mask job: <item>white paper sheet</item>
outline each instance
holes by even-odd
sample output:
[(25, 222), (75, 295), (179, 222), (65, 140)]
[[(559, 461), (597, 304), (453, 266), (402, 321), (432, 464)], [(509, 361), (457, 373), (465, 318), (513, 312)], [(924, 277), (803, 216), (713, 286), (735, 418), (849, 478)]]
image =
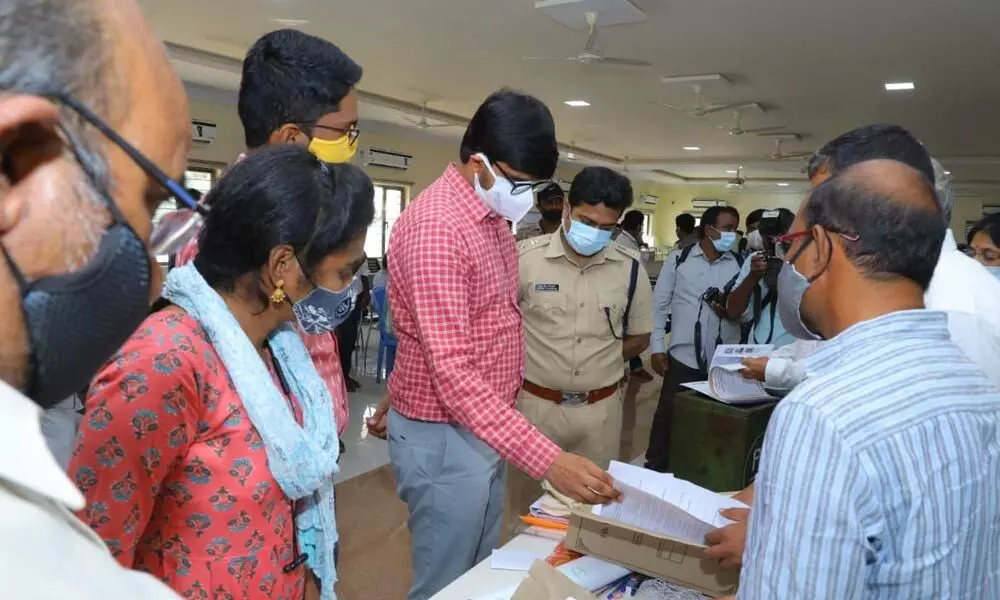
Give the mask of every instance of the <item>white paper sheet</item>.
[(711, 530), (731, 523), (718, 514), (720, 509), (737, 507), (746, 508), (744, 504), (686, 481), (613, 460), (608, 471), (624, 493), (623, 502), (594, 508), (594, 514), (669, 536), (696, 545), (704, 545), (704, 537)]
[(774, 398), (764, 388), (761, 382), (745, 378), (739, 371), (741, 366), (741, 361), (746, 358), (756, 358), (769, 356), (773, 349), (773, 345), (721, 345), (716, 348), (710, 367), (708, 383), (711, 391), (710, 397), (725, 402), (733, 404), (757, 402)]
[(490, 563), (491, 569), (513, 571), (528, 571), (536, 560), (543, 560), (547, 557), (547, 553), (542, 553), (525, 550), (520, 550), (504, 549), (502, 548), (493, 550)]

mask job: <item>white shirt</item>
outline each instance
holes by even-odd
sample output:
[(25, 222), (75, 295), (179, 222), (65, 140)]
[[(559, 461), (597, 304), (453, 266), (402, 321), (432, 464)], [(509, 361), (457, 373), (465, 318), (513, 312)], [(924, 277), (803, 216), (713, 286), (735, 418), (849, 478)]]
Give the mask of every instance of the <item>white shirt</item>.
[(70, 512), (83, 508), (85, 504), (83, 496), (53, 458), (40, 431), (41, 411), (33, 402), (6, 384), (0, 381), (0, 578), (3, 597), (21, 600), (51, 600), (65, 598), (76, 600), (179, 600), (171, 590), (150, 575), (125, 569), (114, 559), (100, 538)]
[(78, 395), (74, 395), (44, 411), (41, 423), (41, 430), (50, 451), (63, 470), (67, 470), (72, 453), (81, 418), (82, 403)]
[[(924, 299), (927, 309), (946, 311), (951, 340), (958, 345), (969, 359), (980, 366), (990, 380), (1000, 387), (1000, 281), (994, 277), (978, 262), (959, 251), (953, 233), (948, 229), (943, 243), (942, 251)], [(806, 378), (805, 365), (801, 363), (816, 347), (800, 346), (793, 356), (778, 361), (772, 370), (770, 360), (766, 370), (766, 385), (779, 389), (789, 389)]]
[(952, 340), (971, 360), (979, 365), (993, 382), (1000, 386), (1000, 281), (975, 260), (959, 251), (953, 234), (950, 229), (946, 234), (940, 258), (935, 269), (933, 278), (924, 298), (927, 308), (948, 311), (949, 332)]

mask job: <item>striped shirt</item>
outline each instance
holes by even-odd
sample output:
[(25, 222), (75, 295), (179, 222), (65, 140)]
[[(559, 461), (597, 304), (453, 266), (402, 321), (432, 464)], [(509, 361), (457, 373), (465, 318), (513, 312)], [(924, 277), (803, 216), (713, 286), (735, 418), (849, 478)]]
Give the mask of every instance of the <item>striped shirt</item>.
[(807, 360), (809, 378), (781, 402), (771, 418), (764, 443), (738, 596), (739, 600), (968, 599), (1000, 598), (1000, 392), (949, 338), (945, 313), (922, 310), (894, 313), (858, 324), (831, 340)]

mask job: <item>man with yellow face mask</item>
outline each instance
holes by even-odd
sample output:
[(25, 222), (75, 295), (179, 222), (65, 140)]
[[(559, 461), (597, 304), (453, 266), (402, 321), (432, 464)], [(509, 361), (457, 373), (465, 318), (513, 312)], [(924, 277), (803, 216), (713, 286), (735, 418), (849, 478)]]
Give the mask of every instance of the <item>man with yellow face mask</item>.
[[(348, 163), (356, 153), (358, 134), (358, 109), (355, 88), (362, 75), (362, 68), (337, 46), (326, 40), (294, 30), (286, 29), (266, 33), (250, 49), (245, 57), (239, 94), (238, 111), (244, 130), (247, 153), (270, 144), (291, 143), (305, 145), (320, 160), (333, 163)], [(342, 434), (348, 424), (348, 396), (336, 339), (332, 333), (302, 336), (317, 370), (328, 386), (335, 403), (335, 415), (338, 433)], [(195, 237), (176, 255), (175, 266), (181, 266), (193, 260), (197, 253), (197, 241)]]

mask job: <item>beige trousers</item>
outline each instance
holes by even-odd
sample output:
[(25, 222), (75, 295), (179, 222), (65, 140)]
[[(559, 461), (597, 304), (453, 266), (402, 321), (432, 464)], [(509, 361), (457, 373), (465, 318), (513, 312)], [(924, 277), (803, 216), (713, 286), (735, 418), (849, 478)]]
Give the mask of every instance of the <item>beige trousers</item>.
[[(610, 396), (593, 404), (563, 405), (539, 398), (521, 389), (518, 399), (518, 409), (547, 437), (565, 451), (583, 456), (604, 469), (619, 456), (623, 421), (623, 396), (621, 390)], [(521, 528), (519, 517), (528, 513), (531, 504), (543, 494), (540, 483), (511, 465), (508, 470), (507, 486), (504, 505), (504, 520), (501, 533), (501, 542), (505, 543), (514, 537)]]

